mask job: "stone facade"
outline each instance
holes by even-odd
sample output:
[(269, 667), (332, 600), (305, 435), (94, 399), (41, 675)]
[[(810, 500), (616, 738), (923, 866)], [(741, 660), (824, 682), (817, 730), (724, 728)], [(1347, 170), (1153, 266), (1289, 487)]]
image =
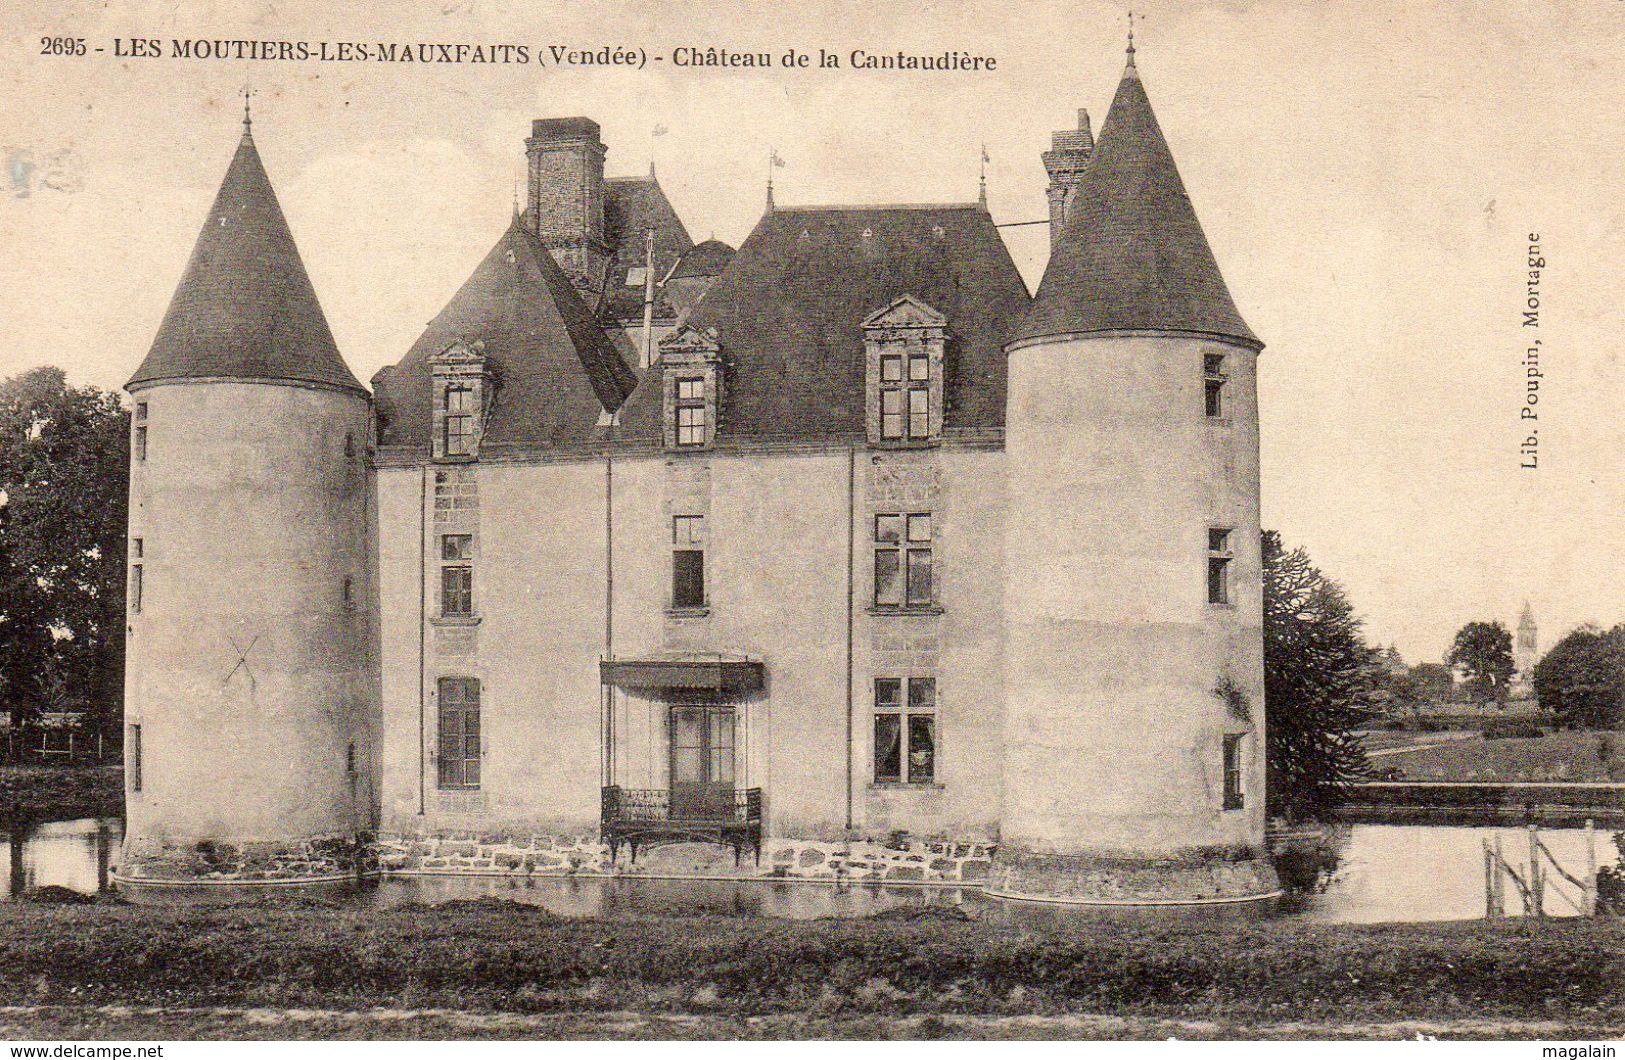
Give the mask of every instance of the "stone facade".
[(459, 874), (530, 876), (709, 877), (745, 879), (792, 879), (833, 882), (871, 882), (981, 885), (987, 880), (997, 847), (985, 842), (906, 838), (842, 841), (775, 838), (765, 841), (759, 860), (747, 851), (736, 866), (732, 852), (710, 843), (670, 843), (642, 848), (635, 862), (626, 848), (615, 858), (596, 833), (519, 835), (465, 831), (438, 833), (381, 833), (376, 848), (377, 869), (384, 875)]

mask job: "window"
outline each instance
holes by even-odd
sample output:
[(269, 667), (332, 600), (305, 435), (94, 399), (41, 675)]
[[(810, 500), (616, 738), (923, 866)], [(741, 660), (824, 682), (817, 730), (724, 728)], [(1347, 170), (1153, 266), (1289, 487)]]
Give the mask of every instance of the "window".
[(930, 784), (935, 781), (936, 731), (935, 683), (933, 678), (880, 678), (875, 681), (874, 779), (876, 783)]
[(356, 773), (356, 745), (354, 741), (350, 741), (346, 750), (346, 773), (352, 776)]
[(874, 606), (878, 608), (929, 608), (933, 601), (932, 530), (930, 513), (877, 514), (875, 521), (874, 561), (875, 565)]
[(475, 424), (474, 388), (468, 385), (453, 384), (446, 387), (444, 401), (444, 452), (446, 456), (467, 455), (472, 454)]
[(672, 608), (677, 609), (696, 609), (706, 607), (704, 568), (704, 517), (697, 515), (673, 516), (672, 589)]
[(344, 454), (346, 458), (353, 458), (355, 454), (354, 441), (354, 437), (352, 432), (346, 432), (344, 436)]
[(927, 440), (930, 435), (930, 363), (928, 354), (882, 354), (880, 361), (881, 438), (885, 440)]
[(128, 726), (126, 755), (130, 789), (133, 793), (142, 791), (142, 728), (140, 724), (131, 724)]
[(472, 588), (473, 534), (446, 534), (441, 537), (441, 612), (442, 616), (467, 617), (474, 614)]
[(1223, 809), (1228, 810), (1241, 809), (1244, 805), (1241, 758), (1243, 735), (1237, 734), (1223, 736)]
[(704, 446), (707, 440), (705, 385), (703, 378), (694, 377), (675, 380), (677, 446)]
[(148, 415), (148, 402), (138, 402), (135, 407), (134, 418), (134, 434), (132, 447), (136, 461), (143, 462), (147, 459)]
[(344, 577), (342, 585), (342, 598), (344, 603), (349, 605), (353, 600), (353, 579), (350, 577)]
[(1207, 590), (1209, 604), (1231, 604), (1229, 567), (1233, 557), (1230, 548), (1231, 529), (1209, 528), (1208, 536)]
[(478, 679), (462, 677), (441, 677), (438, 683), (439, 751), (439, 786), (443, 789), (471, 789), (480, 787), (481, 744), (480, 685)]
[(1223, 416), (1223, 389), (1227, 378), (1223, 371), (1224, 359), (1222, 355), (1206, 354), (1204, 358), (1204, 380), (1205, 412), (1208, 417), (1217, 418)]
[(142, 538), (132, 538), (130, 546), (129, 609), (132, 615), (141, 613), (143, 588), (143, 571), (144, 543)]

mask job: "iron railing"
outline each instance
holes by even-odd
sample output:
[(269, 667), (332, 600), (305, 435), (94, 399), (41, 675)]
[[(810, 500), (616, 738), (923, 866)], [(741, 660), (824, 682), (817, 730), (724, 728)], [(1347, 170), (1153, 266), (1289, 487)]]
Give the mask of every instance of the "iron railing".
[(762, 793), (760, 788), (715, 790), (690, 793), (679, 792), (676, 800), (668, 789), (629, 789), (610, 784), (601, 790), (601, 834), (616, 857), (622, 843), (629, 845), (634, 864), (640, 847), (660, 842), (707, 841), (732, 846), (738, 864), (744, 847), (749, 846), (759, 861), (761, 841)]

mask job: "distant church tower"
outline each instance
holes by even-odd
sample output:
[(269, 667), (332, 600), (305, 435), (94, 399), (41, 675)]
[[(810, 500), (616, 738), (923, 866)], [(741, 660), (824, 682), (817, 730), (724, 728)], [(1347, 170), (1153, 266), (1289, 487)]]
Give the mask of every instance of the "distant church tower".
[(354, 873), (358, 837), (375, 822), (372, 752), (376, 710), (370, 651), (367, 474), (370, 400), (339, 354), (258, 153), (246, 111), (242, 137), (149, 354), (126, 387), (135, 402), (130, 491), (130, 585), (126, 690), (127, 831), (121, 877), (127, 880), (313, 878)]
[(1526, 601), (1521, 612), (1516, 632), (1514, 652), (1514, 663), (1516, 670), (1515, 683), (1525, 689), (1532, 688), (1533, 671), (1539, 658), (1538, 645), (1538, 629), (1531, 605)]
[(1008, 351), (1005, 772), (1000, 847), (990, 889), (1000, 895), (1080, 902), (1235, 900), (1269, 895), (1278, 885), (1264, 849), (1264, 718), (1256, 360), (1262, 345), (1240, 318), (1194, 212), (1136, 69), (1131, 41), (1126, 68), (1094, 149), (1066, 200), (1065, 218), (1034, 303)]

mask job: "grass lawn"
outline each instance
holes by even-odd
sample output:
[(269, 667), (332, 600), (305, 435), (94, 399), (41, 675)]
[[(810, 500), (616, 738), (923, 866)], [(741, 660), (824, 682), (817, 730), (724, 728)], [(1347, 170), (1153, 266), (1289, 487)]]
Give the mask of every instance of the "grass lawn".
[(705, 917), (568, 920), (532, 907), (488, 901), (379, 909), (283, 898), (229, 906), (17, 905), (0, 918), (0, 1032), (22, 1038), (247, 1036), (654, 1037), (1036, 1037), (1409, 1036), (1411, 1028), (1474, 1036), (1597, 1036), (1625, 1029), (1625, 921), (1510, 921), (1361, 926), (1269, 922), (1184, 925), (1101, 922), (1041, 933), (935, 916), (808, 921)]
[[(1549, 732), (1545, 737), (1533, 739), (1412, 740), (1428, 746), (1413, 752), (1383, 755), (1372, 760), (1379, 769), (1398, 768), (1403, 774), (1393, 779), (1412, 781), (1550, 782), (1625, 782), (1625, 732), (1565, 731)], [(1386, 738), (1406, 735), (1383, 732), (1385, 746), (1403, 746)]]
[(121, 765), (0, 765), (0, 819), (26, 817), (49, 820), (58, 820), (85, 817), (110, 817), (123, 815), (123, 769)]

